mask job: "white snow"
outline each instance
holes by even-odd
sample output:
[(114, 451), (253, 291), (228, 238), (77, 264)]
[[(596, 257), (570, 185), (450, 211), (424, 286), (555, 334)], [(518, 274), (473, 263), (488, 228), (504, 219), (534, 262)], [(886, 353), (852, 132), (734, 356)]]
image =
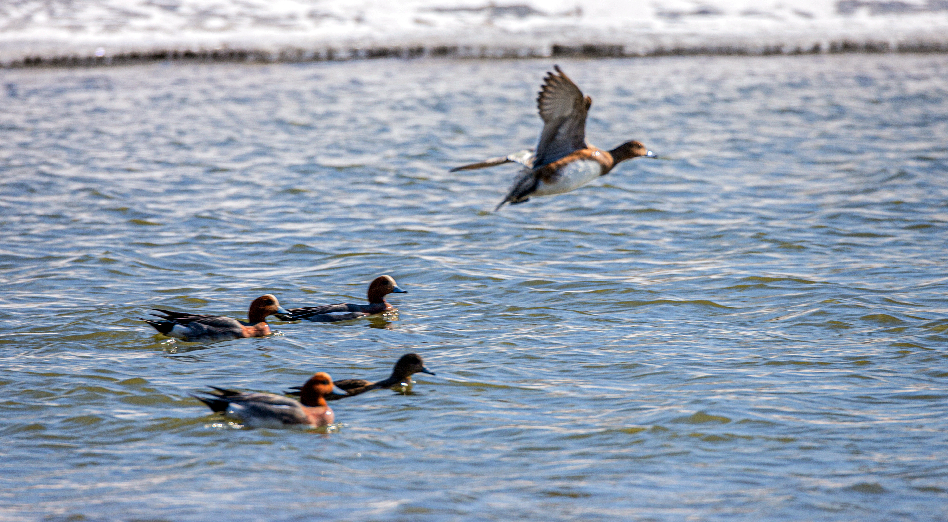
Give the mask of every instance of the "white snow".
[(948, 51), (948, 2), (933, 0), (668, 0), (648, 2), (619, 0), (286, 0), (3, 0), (0, 4), (0, 65), (18, 64), (29, 58), (96, 57), (106, 60), (132, 53), (249, 51), (258, 59), (307, 59), (357, 57), (383, 50), (464, 56), (550, 55), (587, 45), (624, 55), (676, 52), (807, 52), (837, 50), (845, 44), (856, 50), (902, 50), (925, 47)]

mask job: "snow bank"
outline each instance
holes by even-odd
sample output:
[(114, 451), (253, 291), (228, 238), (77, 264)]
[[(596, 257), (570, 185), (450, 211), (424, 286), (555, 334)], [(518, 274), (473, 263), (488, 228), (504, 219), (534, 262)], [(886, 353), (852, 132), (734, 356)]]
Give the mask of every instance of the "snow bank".
[(457, 0), (183, 0), (6, 0), (0, 4), (0, 65), (83, 64), (163, 59), (294, 61), (394, 56), (506, 57), (515, 56), (624, 56), (678, 54), (754, 54), (865, 51), (871, 52), (948, 51), (948, 0), (802, 0), (793, 2), (778, 0), (671, 0), (649, 3), (614, 0), (517, 0), (503, 1)]

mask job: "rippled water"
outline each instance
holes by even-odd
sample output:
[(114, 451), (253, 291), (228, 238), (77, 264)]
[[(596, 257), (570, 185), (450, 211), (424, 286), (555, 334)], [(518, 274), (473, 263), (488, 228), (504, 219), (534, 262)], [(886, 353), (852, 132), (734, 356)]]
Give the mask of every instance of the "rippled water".
[[(635, 160), (582, 190), (492, 212), (517, 170), (511, 167), (449, 174), (454, 165), (533, 146), (538, 130), (534, 101), (546, 61), (378, 61), (292, 65), (168, 64), (120, 68), (0, 71), (0, 232), (2, 455), (0, 462), (0, 519), (206, 519), (337, 520), (942, 520), (948, 517), (948, 356), (948, 181), (948, 56), (765, 57), (563, 61), (559, 64), (594, 100), (587, 137), (603, 148), (639, 138), (664, 160)], [(208, 384), (271, 392), (299, 384), (318, 369), (342, 377), (384, 377), (399, 354), (420, 352), (437, 376), (419, 375), (412, 396), (383, 391), (333, 404), (342, 429), (327, 435), (301, 430), (233, 429), (188, 395)], [(207, 345), (170, 342), (136, 319), (153, 306), (243, 316), (252, 297), (274, 292), (286, 307), (359, 300), (373, 276), (389, 272), (410, 293), (390, 298), (401, 310), (397, 320), (328, 324), (274, 323), (277, 336)]]

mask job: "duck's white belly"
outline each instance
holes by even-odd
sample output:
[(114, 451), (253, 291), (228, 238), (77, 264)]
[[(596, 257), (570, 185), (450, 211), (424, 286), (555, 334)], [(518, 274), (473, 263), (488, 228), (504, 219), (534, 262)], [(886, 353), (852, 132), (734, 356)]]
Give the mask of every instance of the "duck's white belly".
[(576, 189), (601, 176), (602, 172), (602, 167), (600, 163), (592, 159), (575, 161), (570, 162), (559, 170), (558, 175), (551, 183), (547, 183), (542, 180), (539, 182), (535, 191), (532, 195), (541, 196), (565, 193)]

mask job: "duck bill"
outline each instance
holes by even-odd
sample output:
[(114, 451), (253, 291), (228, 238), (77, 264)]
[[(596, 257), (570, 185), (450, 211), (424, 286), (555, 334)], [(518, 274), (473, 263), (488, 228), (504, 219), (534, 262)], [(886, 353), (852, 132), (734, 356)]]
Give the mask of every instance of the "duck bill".
[(348, 396), (348, 393), (337, 386), (333, 385), (331, 396), (332, 395), (343, 397)]
[(656, 158), (659, 156), (650, 150), (647, 150), (645, 157), (650, 158)]
[(293, 314), (281, 306), (279, 308), (278, 306), (276, 313), (272, 315), (281, 315), (288, 316), (292, 317)]
[(419, 371), (420, 373), (424, 373), (432, 375), (436, 375), (435, 372), (433, 372), (424, 367), (422, 367)]
[(409, 293), (405, 290), (404, 290), (397, 286), (394, 286), (391, 292), (392, 293)]

